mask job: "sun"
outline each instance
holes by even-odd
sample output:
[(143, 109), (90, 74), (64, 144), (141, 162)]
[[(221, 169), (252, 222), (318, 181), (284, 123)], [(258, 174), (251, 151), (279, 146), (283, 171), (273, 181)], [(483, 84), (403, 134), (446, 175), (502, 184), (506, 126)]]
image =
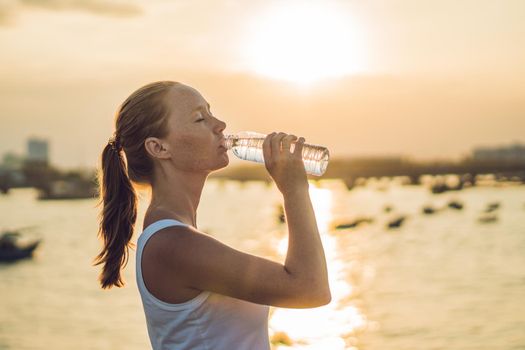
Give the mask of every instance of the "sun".
[(327, 2), (304, 2), (281, 2), (252, 18), (245, 33), (241, 47), (243, 60), (246, 68), (255, 73), (269, 78), (289, 81), (303, 85), (307, 85), (325, 78), (337, 78), (347, 75), (365, 72), (366, 64), (363, 33), (348, 12)]

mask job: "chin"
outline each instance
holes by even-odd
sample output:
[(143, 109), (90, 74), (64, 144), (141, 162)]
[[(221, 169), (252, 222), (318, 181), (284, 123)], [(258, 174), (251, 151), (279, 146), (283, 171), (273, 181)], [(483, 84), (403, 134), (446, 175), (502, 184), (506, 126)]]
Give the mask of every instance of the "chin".
[(228, 164), (229, 166), (229, 158), (227, 154), (226, 153), (226, 157), (224, 157), (224, 161), (223, 163), (224, 165), (220, 168), (223, 168), (227, 166)]
[(222, 157), (221, 161), (211, 170), (213, 171), (217, 171), (226, 167), (229, 165), (229, 158), (227, 154), (226, 155), (225, 157)]

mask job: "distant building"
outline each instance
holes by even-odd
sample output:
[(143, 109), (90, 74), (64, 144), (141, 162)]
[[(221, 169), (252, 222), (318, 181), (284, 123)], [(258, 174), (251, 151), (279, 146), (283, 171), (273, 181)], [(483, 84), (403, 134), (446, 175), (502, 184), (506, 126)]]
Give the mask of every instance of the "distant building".
[(3, 160), (1, 166), (2, 166), (7, 169), (16, 170), (17, 170), (21, 169), (25, 160), (26, 159), (22, 156), (12, 152), (5, 152), (3, 156)]
[(22, 170), (25, 158), (12, 152), (8, 152), (4, 154), (2, 163), (0, 165), (0, 192), (7, 193), (8, 190), (13, 187), (19, 187), (25, 185), (26, 177)]
[(517, 144), (512, 145), (500, 147), (481, 147), (473, 149), (473, 158), (476, 160), (496, 160), (521, 161), (525, 161), (525, 145)]
[(30, 138), (27, 142), (27, 161), (32, 162), (36, 162), (45, 164), (49, 164), (49, 150), (48, 141), (46, 140), (34, 138)]

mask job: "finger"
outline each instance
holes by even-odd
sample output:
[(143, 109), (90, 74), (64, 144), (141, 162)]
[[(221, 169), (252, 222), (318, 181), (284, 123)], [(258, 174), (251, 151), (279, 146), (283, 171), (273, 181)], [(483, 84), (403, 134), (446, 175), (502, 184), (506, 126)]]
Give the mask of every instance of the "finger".
[(297, 136), (290, 134), (283, 138), (282, 143), (282, 147), (283, 153), (287, 155), (291, 155), (291, 146), (290, 148), (292, 141), (293, 141), (297, 139)]
[(305, 141), (304, 137), (300, 137), (298, 141), (295, 143), (294, 156), (302, 159), (302, 152), (304, 147), (304, 143)]
[(282, 139), (286, 136), (286, 134), (282, 132), (280, 132), (272, 138), (271, 144), (272, 154), (272, 158), (277, 159), (280, 157), (281, 153), (281, 143)]
[(265, 161), (270, 159), (272, 154), (271, 149), (271, 141), (273, 137), (276, 133), (274, 132), (271, 133), (266, 136), (262, 146), (263, 150), (263, 157)]

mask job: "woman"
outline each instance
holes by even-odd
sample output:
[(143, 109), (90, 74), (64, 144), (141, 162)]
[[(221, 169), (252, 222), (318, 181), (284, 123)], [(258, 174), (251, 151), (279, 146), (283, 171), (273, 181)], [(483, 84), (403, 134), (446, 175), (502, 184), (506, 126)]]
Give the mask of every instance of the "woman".
[[(145, 215), (143, 230), (137, 242), (136, 260), (137, 282), (145, 313), (150, 341), (154, 349), (269, 349), (268, 330), (268, 307), (305, 308), (325, 305), (331, 300), (324, 253), (308, 191), (308, 182), (301, 156), (304, 139), (282, 133), (272, 133), (265, 138), (263, 148), (266, 168), (282, 193), (289, 232), (289, 244), (285, 265), (235, 250), (197, 229), (196, 213), (203, 187), (209, 174), (228, 165), (229, 161), (224, 142), (225, 123), (211, 114), (209, 105), (196, 89), (177, 82), (163, 81), (149, 84), (135, 91), (122, 105), (116, 117), (116, 132), (103, 151), (101, 159), (100, 189), (102, 209), (99, 234), (105, 244), (95, 263), (104, 265), (99, 280), (103, 288), (122, 287), (121, 269), (126, 263), (137, 214), (137, 197), (133, 185), (151, 187), (151, 201)], [(290, 153), (290, 144), (296, 141), (295, 153)]]

